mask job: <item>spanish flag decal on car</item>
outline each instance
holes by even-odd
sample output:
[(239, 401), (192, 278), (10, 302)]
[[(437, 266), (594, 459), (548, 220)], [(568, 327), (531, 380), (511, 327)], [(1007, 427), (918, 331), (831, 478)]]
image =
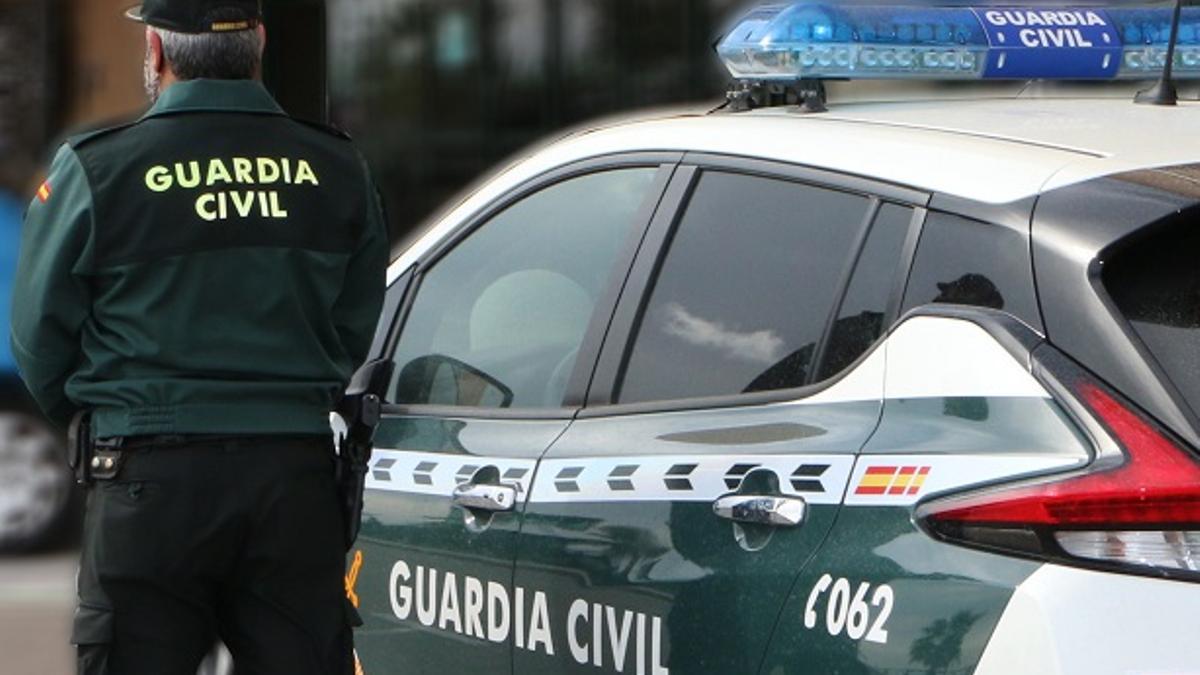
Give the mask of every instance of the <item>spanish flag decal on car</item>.
[(868, 468), (859, 483), (855, 491), (855, 495), (918, 495), (931, 469), (929, 466), (873, 466)]
[(41, 203), (45, 203), (51, 198), (52, 191), (50, 182), (47, 180), (42, 183), (37, 192), (37, 197)]

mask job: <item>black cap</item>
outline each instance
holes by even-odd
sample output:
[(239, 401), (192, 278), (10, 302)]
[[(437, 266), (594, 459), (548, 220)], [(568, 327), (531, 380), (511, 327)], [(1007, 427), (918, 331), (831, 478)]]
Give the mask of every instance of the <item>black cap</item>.
[(126, 11), (127, 18), (172, 31), (192, 34), (246, 30), (257, 26), (262, 20), (261, 0), (147, 0), (141, 4)]

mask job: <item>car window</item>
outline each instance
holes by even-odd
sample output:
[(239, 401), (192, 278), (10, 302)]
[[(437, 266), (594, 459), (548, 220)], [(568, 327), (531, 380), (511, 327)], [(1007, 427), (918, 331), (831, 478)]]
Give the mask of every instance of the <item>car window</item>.
[(394, 321), (403, 301), (413, 277), (413, 270), (409, 269), (394, 281), (386, 291), (385, 300), (372, 342), (371, 352), (372, 358), (377, 358), (384, 354), (386, 341), (393, 327)]
[(1041, 324), (1033, 282), (1031, 257), (1027, 235), (1012, 229), (944, 213), (932, 212), (928, 216), (922, 235), (904, 303), (905, 311), (925, 304), (942, 303), (977, 306), (1006, 311), (1036, 328)]
[(854, 246), (861, 233), (868, 204), (868, 198), (783, 180), (713, 171), (702, 174), (664, 260), (638, 328), (617, 398), (620, 404), (727, 395), (792, 388), (805, 385)]
[(913, 219), (914, 209), (893, 204), (882, 204), (863, 250), (832, 330), (819, 378), (823, 380), (836, 375), (847, 368), (870, 348), (884, 333), (887, 312), (903, 261), (902, 250)]
[(564, 181), (528, 197), (500, 213), (445, 255), (424, 275), (395, 353), (396, 374), (389, 401), (396, 403), (498, 408), (551, 408), (561, 406), (567, 382), (598, 301), (610, 279), (616, 259), (636, 223), (639, 211), (650, 194), (657, 168), (632, 168), (608, 171)]
[(1178, 219), (1169, 227), (1154, 233), (1122, 251), (1105, 266), (1103, 278), (1106, 287), (1121, 312), (1195, 411), (1200, 412), (1200, 267), (1195, 256), (1200, 249), (1200, 232), (1195, 228), (1192, 214)]

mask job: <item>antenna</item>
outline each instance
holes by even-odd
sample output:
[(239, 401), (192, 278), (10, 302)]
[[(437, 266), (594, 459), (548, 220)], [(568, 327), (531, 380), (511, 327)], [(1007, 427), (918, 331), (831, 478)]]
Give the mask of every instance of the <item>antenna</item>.
[(1176, 106), (1178, 99), (1177, 89), (1172, 77), (1173, 65), (1181, 19), (1182, 0), (1176, 0), (1175, 5), (1166, 57), (1166, 61), (1161, 79), (1151, 88), (1138, 92), (1135, 98), (1135, 103), (1142, 104), (1166, 106)]

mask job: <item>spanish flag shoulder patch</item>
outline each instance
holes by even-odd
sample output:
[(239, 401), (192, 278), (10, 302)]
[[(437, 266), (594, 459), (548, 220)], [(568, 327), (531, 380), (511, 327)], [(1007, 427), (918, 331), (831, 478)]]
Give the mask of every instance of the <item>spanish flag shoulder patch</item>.
[(52, 194), (52, 188), (50, 182), (47, 180), (42, 183), (37, 192), (37, 197), (41, 203), (47, 203)]

